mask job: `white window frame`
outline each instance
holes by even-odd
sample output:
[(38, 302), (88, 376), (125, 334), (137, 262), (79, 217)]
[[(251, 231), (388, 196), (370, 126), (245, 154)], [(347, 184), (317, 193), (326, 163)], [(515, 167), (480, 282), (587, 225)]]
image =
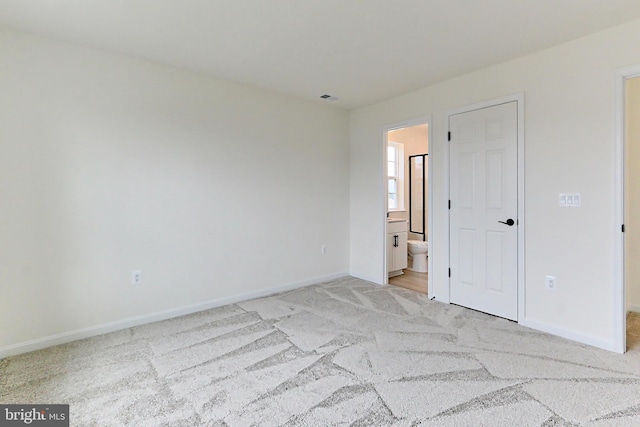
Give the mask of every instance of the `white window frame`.
[(387, 175), (386, 186), (387, 200), (389, 193), (388, 189), (389, 187), (389, 180), (396, 180), (396, 197), (397, 205), (396, 207), (388, 206), (388, 210), (392, 212), (405, 211), (404, 201), (405, 187), (405, 171), (404, 145), (401, 143), (389, 141), (387, 147), (396, 151), (395, 174), (393, 175), (388, 175), (388, 168), (389, 160), (387, 157)]

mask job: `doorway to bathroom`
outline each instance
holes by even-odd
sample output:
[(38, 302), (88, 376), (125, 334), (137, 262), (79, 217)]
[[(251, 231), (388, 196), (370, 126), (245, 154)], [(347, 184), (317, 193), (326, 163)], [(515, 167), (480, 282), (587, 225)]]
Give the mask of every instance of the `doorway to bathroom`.
[(431, 265), (429, 231), (431, 224), (431, 172), (429, 150), (430, 128), (428, 119), (423, 118), (396, 124), (388, 127), (384, 133), (385, 162), (384, 166), (386, 198), (386, 217), (385, 275), (388, 279), (388, 284), (413, 290), (422, 293), (429, 294), (429, 273)]

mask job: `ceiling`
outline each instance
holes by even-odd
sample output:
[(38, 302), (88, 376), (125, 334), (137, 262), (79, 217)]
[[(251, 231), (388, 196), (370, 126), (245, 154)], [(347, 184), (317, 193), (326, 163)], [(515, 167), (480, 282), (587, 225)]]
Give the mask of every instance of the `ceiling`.
[[(640, 18), (640, 1), (636, 0), (0, 0), (0, 25), (168, 64), (348, 109), (372, 104), (428, 85), (552, 46), (619, 24)], [(337, 101), (319, 100), (322, 94), (337, 96)]]

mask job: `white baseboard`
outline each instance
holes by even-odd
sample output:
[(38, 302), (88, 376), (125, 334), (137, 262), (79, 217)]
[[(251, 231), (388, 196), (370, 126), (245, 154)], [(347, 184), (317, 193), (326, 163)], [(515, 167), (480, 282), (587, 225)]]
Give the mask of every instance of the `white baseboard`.
[(523, 320), (525, 321), (519, 323), (520, 325), (551, 334), (574, 341), (614, 352), (619, 352), (614, 343), (610, 341), (604, 340), (590, 336), (577, 333), (573, 331), (557, 327), (546, 323), (528, 319)]
[(352, 272), (350, 272), (349, 275), (356, 278), (374, 283), (375, 284), (380, 285), (383, 283), (380, 283), (379, 278), (375, 278), (370, 276), (365, 275)]
[(341, 272), (286, 284), (262, 290), (249, 292), (190, 305), (175, 308), (144, 315), (111, 322), (36, 339), (6, 346), (0, 348), (0, 359), (41, 349), (120, 330), (153, 322), (160, 321), (251, 299), (263, 297), (278, 293), (332, 280), (347, 276), (348, 272)]
[(631, 312), (640, 313), (640, 306), (636, 305), (630, 305), (628, 309), (628, 312)]

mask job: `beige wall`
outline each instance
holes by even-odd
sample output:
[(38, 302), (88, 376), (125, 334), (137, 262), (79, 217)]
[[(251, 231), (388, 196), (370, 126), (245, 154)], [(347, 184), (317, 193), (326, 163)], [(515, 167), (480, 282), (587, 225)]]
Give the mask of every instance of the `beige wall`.
[[(390, 216), (409, 220), (409, 171), (410, 165), (409, 160), (409, 156), (428, 153), (428, 128), (426, 124), (424, 125), (411, 126), (388, 132), (388, 141), (398, 142), (403, 144), (404, 148), (404, 190), (405, 212), (393, 212)], [(427, 223), (428, 207), (427, 201), (428, 199), (428, 168), (425, 171), (425, 201), (424, 205), (425, 225), (425, 229), (428, 235)], [(422, 239), (421, 235), (410, 233), (409, 239)]]
[[(112, 327), (166, 315), (235, 298), (324, 279), (348, 272), (348, 112), (148, 62), (0, 29), (0, 299), (0, 355), (32, 348), (20, 346), (46, 344), (52, 336), (73, 338), (106, 325)], [(143, 285), (130, 285), (131, 270), (143, 271)], [(320, 254), (321, 244), (327, 246), (327, 255)]]
[(626, 263), (627, 306), (628, 310), (640, 311), (640, 261), (640, 224), (640, 76), (626, 81), (626, 115), (625, 119), (626, 127), (626, 184), (626, 203), (625, 221)]
[[(640, 63), (640, 50), (636, 47), (640, 36), (640, 19), (626, 24), (505, 63), (450, 80), (368, 107), (352, 111), (350, 123), (350, 243), (351, 274), (383, 283), (383, 255), (384, 224), (380, 219), (384, 214), (381, 180), (382, 153), (380, 131), (385, 125), (431, 114), (433, 118), (429, 153), (432, 157), (434, 226), (428, 235), (433, 248), (431, 256), (434, 266), (430, 273), (431, 286), (437, 300), (448, 300), (448, 254), (446, 150), (447, 110), (521, 92), (525, 93), (524, 119), (525, 149), (525, 217), (522, 225), (525, 229), (525, 291), (524, 324), (605, 348), (614, 349), (614, 248), (614, 122), (614, 77), (616, 69)], [(579, 208), (559, 208), (558, 195), (562, 192), (580, 192), (583, 205)], [(557, 275), (557, 289), (551, 292), (545, 286), (545, 275)]]

